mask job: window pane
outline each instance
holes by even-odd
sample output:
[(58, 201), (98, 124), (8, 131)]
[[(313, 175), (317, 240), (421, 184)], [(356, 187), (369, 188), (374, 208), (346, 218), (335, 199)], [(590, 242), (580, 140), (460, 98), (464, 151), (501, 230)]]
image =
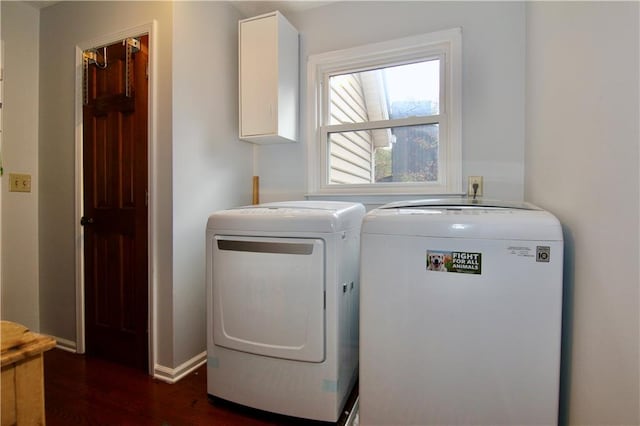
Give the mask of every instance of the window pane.
[(329, 184), (362, 184), (392, 182), (437, 182), (438, 176), (439, 124), (407, 126), (376, 130), (339, 132), (329, 133)]
[(371, 121), (412, 117), (421, 117), (439, 114), (440, 80), (440, 59), (436, 59), (427, 61), (360, 72), (334, 76), (329, 78), (330, 89), (329, 94), (329, 124), (357, 123)]

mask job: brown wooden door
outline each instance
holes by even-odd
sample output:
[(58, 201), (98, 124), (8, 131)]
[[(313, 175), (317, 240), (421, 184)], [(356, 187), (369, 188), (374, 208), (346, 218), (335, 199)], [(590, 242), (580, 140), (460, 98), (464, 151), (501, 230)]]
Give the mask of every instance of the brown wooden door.
[(83, 109), (84, 236), (85, 248), (85, 333), (87, 353), (146, 370), (148, 369), (148, 293), (147, 144), (148, 87), (147, 83), (148, 35), (140, 38), (140, 51), (130, 55), (129, 79), (131, 83), (128, 97), (127, 87), (126, 47), (121, 41), (106, 48), (106, 69), (102, 58), (103, 48), (98, 49), (97, 64), (89, 65), (88, 73), (87, 100)]

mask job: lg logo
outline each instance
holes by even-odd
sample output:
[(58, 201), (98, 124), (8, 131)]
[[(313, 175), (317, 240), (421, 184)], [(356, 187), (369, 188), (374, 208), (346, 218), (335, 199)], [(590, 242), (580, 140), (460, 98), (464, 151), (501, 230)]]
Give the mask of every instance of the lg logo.
[(548, 263), (550, 260), (550, 247), (548, 246), (537, 246), (536, 249), (536, 261), (539, 262), (544, 262)]

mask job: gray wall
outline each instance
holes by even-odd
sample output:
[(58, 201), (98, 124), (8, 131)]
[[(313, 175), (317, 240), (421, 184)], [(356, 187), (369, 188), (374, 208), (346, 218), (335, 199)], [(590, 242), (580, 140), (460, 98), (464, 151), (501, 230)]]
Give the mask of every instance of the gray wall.
[(566, 242), (564, 363), (563, 372), (565, 417), (572, 424), (639, 424), (639, 290), (638, 252), (639, 186), (639, 50), (639, 3), (582, 3), (532, 2), (527, 5), (527, 122), (525, 198), (554, 212), (564, 225)]
[(291, 199), (301, 199), (307, 191), (307, 150), (311, 141), (307, 141), (306, 106), (307, 61), (308, 55), (456, 27), (462, 27), (463, 62), (462, 103), (462, 146), (464, 183), (468, 175), (484, 175), (485, 197), (522, 200), (524, 191), (525, 17), (524, 2), (463, 2), (397, 1), (363, 2), (357, 1), (333, 3), (323, 7), (285, 14), (300, 33), (301, 133), (301, 143), (256, 147), (256, 174), (260, 176), (262, 197), (264, 201)]
[(174, 2), (174, 9), (173, 110), (173, 283), (175, 364), (179, 364), (206, 350), (205, 295), (205, 228), (208, 215), (217, 210), (251, 203), (253, 157), (253, 145), (238, 139), (238, 95), (237, 22), (240, 17), (237, 10), (224, 2)]
[[(40, 319), (37, 307), (39, 302), (38, 267), (38, 124), (38, 79), (39, 11), (22, 2), (1, 2), (1, 38), (4, 43), (3, 74), (2, 139), (2, 155), (4, 174), (1, 180), (1, 262), (1, 319), (20, 323), (35, 331), (39, 331)], [(9, 173), (31, 174), (32, 180), (32, 193), (9, 192)]]

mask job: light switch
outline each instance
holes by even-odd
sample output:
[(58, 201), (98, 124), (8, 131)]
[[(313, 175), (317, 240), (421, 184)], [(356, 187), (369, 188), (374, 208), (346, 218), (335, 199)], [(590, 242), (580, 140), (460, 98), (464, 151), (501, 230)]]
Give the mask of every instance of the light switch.
[(9, 192), (31, 192), (31, 174), (18, 174), (10, 173), (9, 176), (10, 185)]

